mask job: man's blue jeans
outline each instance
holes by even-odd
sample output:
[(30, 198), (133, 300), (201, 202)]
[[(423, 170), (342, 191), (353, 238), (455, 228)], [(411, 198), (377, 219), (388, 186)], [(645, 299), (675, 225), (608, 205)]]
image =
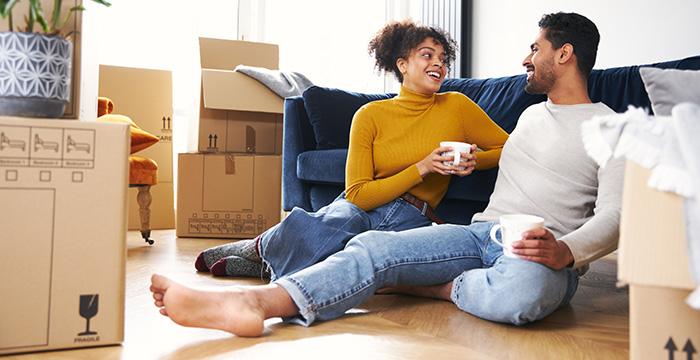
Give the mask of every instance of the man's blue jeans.
[(399, 198), (372, 210), (365, 211), (345, 199), (343, 193), (330, 204), (311, 214), (299, 208), (294, 208), (284, 220), (261, 235), (260, 250), (261, 257), (270, 270), (272, 279), (291, 274), (314, 264), (343, 249), (349, 240), (359, 234), (369, 230), (400, 231), (430, 225), (431, 221), (414, 206)]
[(347, 310), (362, 303), (380, 288), (399, 285), (435, 285), (454, 281), (450, 299), (462, 310), (484, 319), (520, 325), (544, 318), (559, 307), (569, 303), (578, 286), (578, 273), (572, 269), (554, 270), (537, 263), (503, 256), (502, 248), (490, 240), (489, 232), (494, 223), (482, 222), (467, 226), (453, 225), (439, 225), (398, 232), (367, 231), (350, 240), (345, 248), (320, 263), (274, 281), (288, 292), (299, 309), (299, 316), (289, 320), (307, 326), (315, 321), (333, 319), (343, 315)]

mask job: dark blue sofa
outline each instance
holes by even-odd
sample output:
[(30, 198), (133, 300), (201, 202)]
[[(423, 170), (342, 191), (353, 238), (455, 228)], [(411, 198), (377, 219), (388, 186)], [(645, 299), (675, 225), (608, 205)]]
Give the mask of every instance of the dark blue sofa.
[[(294, 206), (310, 211), (315, 211), (331, 202), (344, 188), (347, 143), (352, 115), (360, 106), (369, 101), (392, 97), (392, 94), (367, 95), (317, 87), (312, 87), (301, 96), (285, 99), (282, 178), (283, 210), (290, 211)], [(440, 91), (459, 91), (478, 103), (508, 134), (513, 130), (522, 111), (529, 106), (545, 100), (544, 96), (527, 94), (523, 91), (526, 79), (525, 74), (509, 77), (482, 79), (446, 79)], [(640, 65), (593, 71), (589, 79), (589, 94), (594, 102), (602, 101), (617, 112), (624, 112), (629, 105), (652, 109), (638, 70)], [(446, 222), (465, 224), (469, 223), (473, 214), (484, 209), (492, 192), (497, 173), (497, 168), (485, 171), (478, 171), (465, 178), (453, 177), (445, 197), (436, 210)], [(663, 68), (686, 69), (700, 69), (700, 55), (681, 60), (645, 65)]]

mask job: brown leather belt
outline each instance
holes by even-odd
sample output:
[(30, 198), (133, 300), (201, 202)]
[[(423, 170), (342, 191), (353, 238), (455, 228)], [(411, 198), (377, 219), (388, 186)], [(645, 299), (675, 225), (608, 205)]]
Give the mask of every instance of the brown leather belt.
[(416, 208), (420, 211), (422, 215), (423, 215), (433, 222), (439, 224), (443, 224), (444, 222), (435, 212), (428, 203), (420, 199), (409, 193), (404, 193), (399, 197)]

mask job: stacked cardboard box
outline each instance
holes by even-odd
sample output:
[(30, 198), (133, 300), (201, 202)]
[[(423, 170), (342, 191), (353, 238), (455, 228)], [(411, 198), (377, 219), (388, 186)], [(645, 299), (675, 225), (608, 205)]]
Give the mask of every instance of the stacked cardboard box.
[[(158, 184), (150, 188), (152, 200), (150, 207), (150, 229), (170, 229), (175, 228), (173, 169), (173, 154), (172, 133), (173, 129), (172, 114), (173, 110), (172, 101), (172, 76), (170, 71), (121, 67), (101, 65), (99, 76), (99, 95), (113, 99), (115, 106), (113, 113), (128, 116), (141, 128), (159, 138), (159, 142), (152, 146), (139, 152), (135, 155), (153, 159), (158, 165)], [(140, 230), (139, 207), (137, 201), (137, 188), (131, 188), (128, 195), (129, 199), (128, 212), (128, 230)]]
[(692, 278), (689, 267), (688, 244), (686, 240), (683, 199), (677, 195), (653, 190), (647, 186), (650, 171), (628, 162), (625, 175), (618, 263), (618, 279), (630, 285), (630, 354), (632, 359), (691, 358), (700, 346), (700, 311), (693, 309), (684, 302), (692, 290), (698, 285)]
[(248, 238), (253, 237), (280, 221), (282, 120), (283, 99), (257, 81), (243, 74), (232, 71), (240, 64), (274, 69), (278, 69), (278, 46), (269, 44), (204, 38), (200, 38), (201, 81), (200, 115), (198, 153), (178, 154), (177, 236), (184, 237), (233, 238)]
[(50, 119), (0, 118), (0, 239), (0, 350), (1, 354), (121, 343), (124, 329), (126, 198), (128, 163), (129, 131), (127, 125)]

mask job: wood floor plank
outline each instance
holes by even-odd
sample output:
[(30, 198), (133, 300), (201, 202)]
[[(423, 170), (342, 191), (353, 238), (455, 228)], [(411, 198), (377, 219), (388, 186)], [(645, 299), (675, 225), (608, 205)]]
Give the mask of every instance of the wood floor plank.
[(266, 321), (266, 334), (260, 338), (239, 338), (220, 331), (184, 328), (157, 313), (148, 290), (150, 275), (154, 272), (164, 273), (190, 285), (203, 286), (251, 285), (265, 283), (258, 279), (225, 279), (195, 272), (192, 262), (200, 250), (227, 242), (210, 239), (176, 239), (173, 230), (154, 231), (155, 246), (145, 245), (136, 231), (128, 234), (125, 342), (120, 346), (115, 346), (8, 356), (3, 359), (247, 359), (277, 358), (282, 359), (460, 359), (628, 359), (629, 318), (627, 290), (615, 285), (616, 259), (611, 256), (594, 263), (589, 273), (581, 281), (579, 289), (571, 305), (561, 309), (540, 322), (522, 327), (492, 323), (464, 313), (448, 302), (395, 295), (377, 295), (339, 320), (316, 324), (308, 328), (283, 323), (279, 318)]

